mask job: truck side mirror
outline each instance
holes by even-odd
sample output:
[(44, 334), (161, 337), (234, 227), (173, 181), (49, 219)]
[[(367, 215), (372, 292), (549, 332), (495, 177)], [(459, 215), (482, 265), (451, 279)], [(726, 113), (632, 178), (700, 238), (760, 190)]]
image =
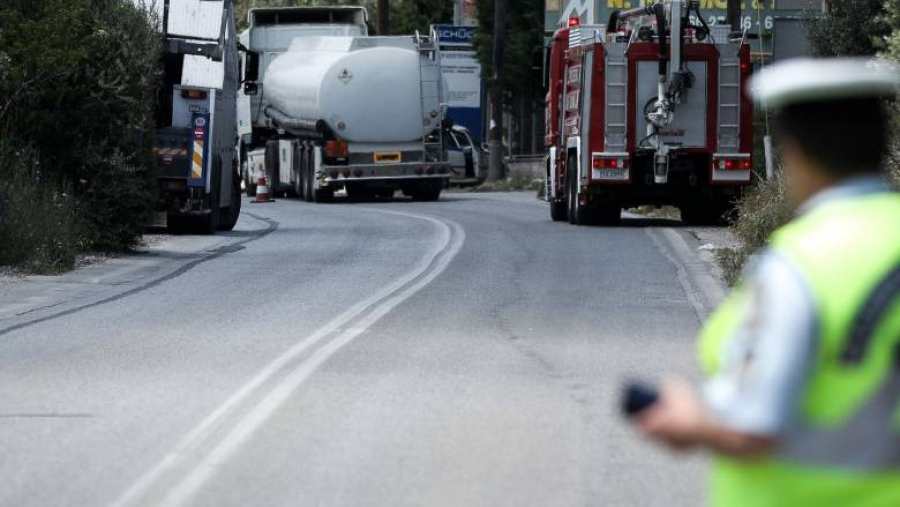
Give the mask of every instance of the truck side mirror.
[(244, 81), (247, 83), (255, 83), (259, 78), (259, 73), (260, 57), (259, 53), (248, 51), (246, 54), (246, 65), (244, 77)]

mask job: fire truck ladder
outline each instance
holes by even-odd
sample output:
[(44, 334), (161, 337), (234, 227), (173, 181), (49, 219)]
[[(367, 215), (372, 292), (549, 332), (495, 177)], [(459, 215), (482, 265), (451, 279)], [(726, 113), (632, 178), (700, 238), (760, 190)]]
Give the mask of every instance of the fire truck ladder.
[[(427, 159), (429, 153), (439, 153), (438, 161), (443, 160), (443, 135), (441, 122), (442, 118), (441, 93), (441, 84), (440, 53), (437, 45), (435, 33), (433, 31), (430, 37), (422, 36), (418, 32), (414, 34), (419, 53), (419, 75), (423, 133), (423, 150)], [(437, 115), (431, 116), (436, 111), (429, 111), (429, 104), (438, 104)], [(433, 135), (436, 129), (437, 135)]]
[(627, 60), (623, 57), (614, 57), (610, 56), (607, 61), (607, 103), (606, 150), (610, 152), (625, 152), (627, 148)]
[(740, 57), (727, 58), (723, 54), (720, 61), (719, 78), (718, 133), (719, 151), (725, 153), (735, 153), (739, 151), (740, 127), (740, 87)]

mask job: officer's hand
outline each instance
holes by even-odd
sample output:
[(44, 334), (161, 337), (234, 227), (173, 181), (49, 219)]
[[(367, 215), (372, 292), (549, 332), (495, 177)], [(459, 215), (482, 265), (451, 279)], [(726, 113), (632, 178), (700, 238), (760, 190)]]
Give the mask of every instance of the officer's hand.
[(646, 435), (677, 450), (683, 450), (699, 445), (702, 429), (708, 420), (704, 409), (698, 400), (689, 384), (679, 379), (667, 381), (663, 384), (658, 402), (639, 413), (636, 418), (638, 425)]

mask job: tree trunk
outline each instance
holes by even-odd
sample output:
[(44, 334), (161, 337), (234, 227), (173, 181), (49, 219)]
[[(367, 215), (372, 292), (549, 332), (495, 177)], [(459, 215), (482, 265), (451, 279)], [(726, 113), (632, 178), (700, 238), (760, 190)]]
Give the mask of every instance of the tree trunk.
[(390, 27), (389, 4), (389, 0), (377, 0), (377, 16), (376, 29), (377, 35), (384, 36), (389, 34)]
[(489, 169), (488, 180), (496, 181), (504, 178), (502, 137), (504, 124), (503, 111), (503, 91), (502, 86), (504, 74), (504, 60), (506, 32), (506, 0), (494, 0), (494, 22), (492, 59), (494, 71), (491, 92), (492, 115), (493, 126), (489, 133)]
[(741, 0), (727, 0), (726, 24), (730, 24), (732, 32), (743, 32), (741, 24)]

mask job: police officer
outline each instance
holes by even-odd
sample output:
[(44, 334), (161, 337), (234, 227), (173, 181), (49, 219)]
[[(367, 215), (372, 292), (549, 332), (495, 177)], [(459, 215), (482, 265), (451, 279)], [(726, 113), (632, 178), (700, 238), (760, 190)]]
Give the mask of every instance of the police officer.
[(874, 64), (850, 59), (793, 60), (774, 66), (753, 78), (754, 98), (776, 111), (776, 139), (780, 145), (788, 202), (797, 210), (795, 219), (776, 232), (738, 286), (706, 324), (700, 338), (701, 361), (708, 378), (701, 397), (682, 381), (664, 383), (657, 403), (639, 413), (636, 419), (643, 433), (676, 449), (705, 448), (714, 453), (710, 502), (718, 506), (900, 506), (900, 195), (891, 191), (881, 171), (888, 143), (887, 118), (882, 99), (896, 93), (897, 75)]

